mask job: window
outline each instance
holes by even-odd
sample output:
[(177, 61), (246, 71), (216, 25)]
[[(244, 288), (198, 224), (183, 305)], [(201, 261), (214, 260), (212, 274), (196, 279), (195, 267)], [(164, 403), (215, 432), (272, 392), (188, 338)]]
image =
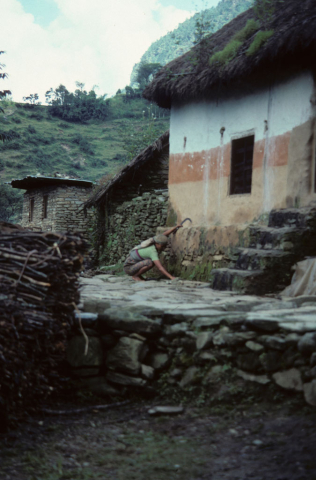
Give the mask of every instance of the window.
[(29, 222), (32, 222), (34, 217), (34, 205), (35, 201), (34, 198), (31, 198), (30, 201), (29, 218)]
[(252, 175), (253, 156), (254, 144), (254, 135), (232, 140), (231, 172), (230, 191), (230, 195), (251, 193)]
[(46, 219), (47, 218), (48, 210), (48, 195), (44, 195), (43, 198), (43, 219)]

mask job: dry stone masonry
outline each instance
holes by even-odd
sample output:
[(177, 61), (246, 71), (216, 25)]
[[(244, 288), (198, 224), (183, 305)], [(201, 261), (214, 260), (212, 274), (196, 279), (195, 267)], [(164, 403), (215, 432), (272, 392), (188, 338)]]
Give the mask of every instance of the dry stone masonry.
[(134, 282), (130, 279), (106, 275), (101, 275), (90, 279), (83, 279), (81, 320), (89, 339), (89, 354), (84, 356), (85, 340), (78, 327), (74, 330), (68, 351), (68, 360), (74, 375), (80, 378), (81, 385), (100, 395), (124, 395), (131, 390), (146, 395), (159, 393), (164, 386), (182, 391), (184, 395), (193, 388), (202, 390), (211, 396), (220, 396), (227, 387), (227, 375), (241, 382), (249, 382), (261, 388), (278, 388), (303, 395), (308, 404), (316, 406), (316, 296), (278, 299), (270, 297), (242, 296), (229, 292), (217, 292), (210, 289), (208, 284), (186, 281)]
[[(91, 191), (90, 188), (74, 186), (64, 186), (49, 186), (27, 190), (24, 196), (22, 223), (22, 227), (35, 231), (48, 231), (59, 232), (74, 231), (79, 232), (87, 236), (88, 230), (92, 225), (93, 217), (93, 212), (89, 210), (85, 216), (81, 206)], [(33, 210), (31, 215), (31, 204), (33, 204)]]
[(156, 189), (135, 197), (130, 201), (119, 200), (111, 206), (111, 213), (108, 220), (104, 249), (102, 253), (102, 258), (106, 259), (106, 264), (114, 264), (120, 261), (124, 261), (130, 250), (135, 246), (150, 237), (155, 236), (158, 225), (165, 225), (167, 216), (168, 202), (168, 190), (164, 189)]

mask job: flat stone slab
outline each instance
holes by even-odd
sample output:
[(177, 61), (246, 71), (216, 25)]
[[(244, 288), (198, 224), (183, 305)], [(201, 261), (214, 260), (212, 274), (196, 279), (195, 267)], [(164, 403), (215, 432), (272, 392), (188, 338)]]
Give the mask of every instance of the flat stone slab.
[[(226, 325), (232, 328), (244, 324), (249, 328), (269, 336), (281, 328), (286, 332), (299, 334), (316, 331), (316, 296), (305, 296), (294, 298), (284, 298), (262, 297), (211, 290), (208, 283), (178, 280), (174, 281), (163, 280), (144, 282), (135, 282), (129, 277), (109, 275), (105, 274), (92, 278), (80, 278), (81, 288), (81, 302), (85, 311), (99, 313), (100, 321), (110, 321), (113, 328), (130, 332), (134, 331), (145, 336), (154, 332), (158, 332), (161, 327), (156, 322), (156, 326), (149, 326), (149, 317), (163, 320), (166, 325), (170, 325), (178, 323), (193, 322), (195, 328), (214, 328)], [(139, 321), (136, 329), (136, 324), (129, 319), (126, 310), (139, 314)], [(125, 313), (121, 315), (122, 309)]]
[(184, 412), (184, 407), (180, 406), (157, 406), (148, 410), (148, 414), (152, 416), (167, 415), (176, 415), (180, 414)]

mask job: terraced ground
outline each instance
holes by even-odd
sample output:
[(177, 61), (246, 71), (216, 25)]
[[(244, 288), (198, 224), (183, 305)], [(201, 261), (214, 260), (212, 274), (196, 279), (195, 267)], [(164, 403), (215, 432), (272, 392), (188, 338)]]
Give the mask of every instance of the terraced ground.
[[(0, 145), (0, 183), (25, 176), (39, 173), (47, 175), (57, 172), (82, 178), (97, 180), (106, 175), (114, 173), (130, 160), (129, 153), (133, 147), (141, 148), (143, 142), (146, 146), (151, 143), (151, 138), (156, 138), (169, 128), (169, 116), (150, 105), (145, 100), (136, 99), (126, 105), (121, 94), (111, 99), (109, 117), (104, 121), (92, 121), (82, 124), (63, 121), (56, 117), (51, 117), (47, 106), (26, 107), (22, 104), (17, 104), (13, 102), (2, 102), (4, 109), (4, 115), (0, 115), (0, 130), (7, 131), (14, 131), (20, 137)], [(152, 113), (158, 117), (154, 121)]]

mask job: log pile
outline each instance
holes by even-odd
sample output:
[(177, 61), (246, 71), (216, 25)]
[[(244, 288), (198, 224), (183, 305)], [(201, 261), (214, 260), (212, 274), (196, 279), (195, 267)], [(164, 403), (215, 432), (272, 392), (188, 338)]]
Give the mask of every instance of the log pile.
[(79, 300), (78, 279), (82, 267), (84, 255), (87, 250), (87, 244), (80, 236), (51, 233), (36, 233), (5, 223), (0, 223), (0, 412), (6, 406), (9, 412), (15, 414), (21, 411), (35, 406), (37, 401), (45, 398), (60, 387), (60, 373), (58, 369), (64, 357), (67, 335), (73, 321), (73, 313)]

